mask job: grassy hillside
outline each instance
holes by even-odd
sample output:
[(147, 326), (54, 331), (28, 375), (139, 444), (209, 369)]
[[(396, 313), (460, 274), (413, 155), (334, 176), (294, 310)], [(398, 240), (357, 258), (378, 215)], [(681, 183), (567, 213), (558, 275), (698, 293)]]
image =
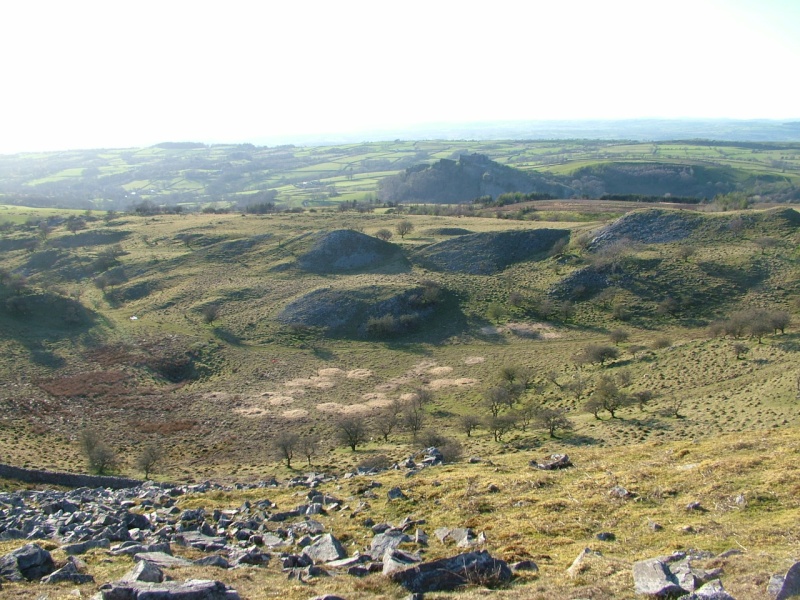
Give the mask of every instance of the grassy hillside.
[[(98, 431), (120, 458), (118, 473), (137, 476), (135, 460), (148, 444), (159, 443), (167, 454), (155, 477), (170, 480), (252, 481), (297, 474), (304, 458), (288, 470), (274, 450), (274, 439), (286, 431), (320, 439), (312, 469), (341, 475), (359, 463), (388, 464), (416, 453), (420, 444), (444, 443), (457, 461), (410, 479), (391, 471), (377, 476), (386, 488), (399, 484), (413, 499), (401, 506), (370, 499), (375, 520), (396, 521), (410, 513), (430, 526), (466, 525), (487, 533), (486, 547), (507, 560), (533, 558), (542, 570), (499, 594), (509, 598), (631, 597), (630, 562), (688, 547), (716, 551), (745, 547), (747, 556), (724, 559), (725, 585), (737, 597), (757, 597), (769, 572), (783, 570), (799, 548), (789, 526), (797, 518), (797, 478), (792, 466), (797, 449), (798, 339), (798, 213), (791, 209), (711, 213), (664, 208), (636, 210), (619, 219), (601, 220), (619, 204), (551, 203), (553, 221), (323, 211), (263, 216), (226, 214), (82, 216), (85, 228), (74, 228), (67, 212), (55, 215), (45, 230), (13, 217), (0, 238), (0, 381), (0, 460), (16, 465), (83, 472), (88, 468), (77, 439), (83, 430)], [(262, 590), (275, 585), (285, 597), (306, 598), (310, 589), (286, 582), (276, 566), (254, 576), (231, 571), (224, 576), (249, 599), (267, 597)], [(422, 394), (426, 397), (418, 439), (400, 417), (385, 441), (377, 425)], [(370, 439), (353, 452), (336, 440), (338, 420), (355, 415), (370, 427)], [(528, 461), (564, 451), (577, 467), (548, 475), (528, 468)], [(181, 499), (181, 506), (238, 506), (255, 491)], [(347, 597), (401, 597), (399, 590), (370, 576)], [(329, 518), (355, 549), (364, 544), (368, 531), (343, 514)], [(563, 572), (587, 544), (605, 555), (574, 579)], [(536, 420), (544, 408), (560, 411), (572, 425), (550, 433)], [(101, 578), (118, 576), (127, 566), (91, 557)], [(509, 389), (511, 407), (496, 403), (497, 420), (490, 422), (492, 389)], [(314, 584), (314, 593), (341, 591), (354, 583), (337, 579)], [(395, 233), (402, 220), (412, 222), (412, 232), (383, 241), (373, 236), (383, 228)], [(587, 405), (615, 394), (620, 406), (593, 414)], [(336, 493), (358, 504), (356, 484), (336, 483)], [(274, 503), (292, 505), (292, 490), (269, 490)], [(607, 529), (615, 533), (618, 542), (600, 544), (592, 536)], [(608, 495), (616, 484), (636, 494), (627, 501)], [(766, 316), (784, 315), (789, 322), (769, 321), (766, 331), (752, 328)], [(466, 415), (483, 420), (468, 436), (463, 428)], [(690, 513), (683, 507), (696, 499), (709, 511)], [(429, 556), (447, 555), (452, 549), (432, 544)], [(545, 244), (520, 251), (527, 239)], [(658, 521), (664, 529), (654, 533), (647, 521)], [(468, 456), (481, 456), (483, 463), (466, 464)]]

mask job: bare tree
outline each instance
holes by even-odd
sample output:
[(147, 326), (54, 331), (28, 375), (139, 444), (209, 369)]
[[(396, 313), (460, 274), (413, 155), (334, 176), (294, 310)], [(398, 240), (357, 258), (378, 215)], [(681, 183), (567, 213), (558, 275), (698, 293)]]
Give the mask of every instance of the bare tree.
[(341, 419), (337, 423), (337, 431), (339, 440), (345, 445), (351, 448), (352, 452), (356, 451), (357, 446), (362, 445), (368, 441), (368, 433), (366, 425), (360, 418), (352, 417), (346, 417)]
[(400, 237), (401, 235), (401, 239), (404, 239), (404, 236), (410, 233), (414, 230), (414, 226), (412, 222), (407, 220), (403, 220), (396, 225), (395, 230)]
[(159, 464), (163, 460), (164, 454), (163, 448), (160, 444), (152, 443), (145, 446), (137, 457), (136, 461), (136, 465), (139, 470), (143, 472), (145, 479), (149, 479), (150, 473), (154, 471)]
[(621, 343), (625, 342), (629, 339), (630, 335), (626, 330), (620, 328), (612, 330), (609, 335), (612, 342), (617, 346)]
[(481, 420), (477, 415), (467, 414), (460, 417), (459, 422), (460, 427), (461, 431), (465, 433), (467, 437), (471, 437), (471, 433), (481, 424)]
[(307, 460), (308, 466), (312, 466), (312, 458), (319, 452), (319, 440), (318, 436), (311, 434), (301, 436), (298, 449)]
[(391, 231), (387, 229), (383, 228), (377, 231), (374, 235), (378, 238), (384, 241), (389, 241), (393, 235)]
[(504, 435), (513, 429), (516, 423), (513, 415), (509, 414), (502, 414), (504, 415), (490, 416), (485, 420), (485, 426), (493, 435), (495, 442), (501, 442)]
[(416, 442), (418, 434), (423, 428), (425, 420), (425, 413), (420, 406), (411, 401), (406, 406), (402, 414), (402, 420), (404, 427), (411, 432), (413, 441)]
[(573, 429), (573, 422), (568, 418), (565, 409), (542, 408), (536, 412), (536, 422), (542, 428), (548, 431), (550, 437), (555, 439), (557, 430), (566, 431)]
[(285, 431), (278, 434), (272, 442), (272, 446), (274, 451), (281, 459), (286, 461), (287, 468), (291, 468), (291, 462), (293, 458), (296, 447), (299, 445), (299, 437), (296, 433)]
[(389, 437), (399, 424), (398, 419), (398, 412), (392, 405), (379, 412), (373, 421), (374, 424), (377, 431), (383, 438), (384, 442), (388, 442)]

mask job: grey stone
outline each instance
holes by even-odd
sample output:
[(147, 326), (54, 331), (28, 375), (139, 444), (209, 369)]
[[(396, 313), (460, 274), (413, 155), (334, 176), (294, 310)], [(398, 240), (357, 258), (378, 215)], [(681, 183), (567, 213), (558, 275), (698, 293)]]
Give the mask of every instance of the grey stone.
[(732, 596), (725, 591), (720, 580), (718, 579), (714, 579), (700, 587), (694, 592), (688, 595), (680, 597), (680, 600), (736, 600)]
[(791, 598), (800, 596), (800, 562), (795, 562), (789, 569), (784, 577), (783, 583), (776, 597), (776, 600), (785, 600)]
[(767, 593), (770, 597), (775, 598), (778, 594), (783, 586), (784, 580), (784, 575), (778, 574), (773, 574), (770, 579), (767, 585)]
[(220, 581), (202, 580), (189, 580), (183, 583), (175, 582), (151, 583), (147, 582), (118, 582), (101, 586), (100, 595), (101, 600), (240, 600), (238, 593)]
[(549, 459), (541, 463), (531, 460), (530, 465), (542, 470), (557, 470), (567, 468), (573, 466), (569, 457), (565, 454), (554, 454), (549, 457)]
[(212, 555), (204, 557), (200, 559), (193, 561), (194, 564), (200, 566), (211, 566), (226, 569), (230, 568), (231, 566), (227, 559), (224, 557), (216, 554), (212, 554)]
[(121, 579), (121, 581), (129, 582), (138, 581), (142, 582), (161, 583), (166, 579), (164, 573), (160, 567), (153, 563), (145, 560), (143, 560), (136, 563), (133, 568), (128, 571)]
[(401, 499), (405, 500), (407, 497), (402, 491), (399, 487), (394, 487), (387, 492), (387, 496), (389, 501)]
[(484, 585), (495, 585), (511, 580), (512, 574), (506, 562), (495, 558), (491, 557), (487, 551), (479, 551), (466, 553), (451, 557), (425, 563), (392, 572), (387, 576), (393, 581), (401, 585), (411, 592), (424, 593), (435, 591), (451, 591), (470, 583), (480, 583)]
[(523, 560), (514, 563), (510, 565), (510, 570), (514, 573), (522, 571), (527, 571), (536, 572), (539, 570), (537, 564), (530, 560)]
[(379, 534), (373, 537), (370, 546), (369, 555), (376, 560), (380, 560), (388, 549), (396, 549), (400, 544), (413, 541), (409, 536), (399, 531), (394, 530)]
[(417, 554), (407, 552), (394, 548), (386, 549), (382, 562), (382, 573), (387, 576), (396, 571), (402, 570), (421, 562), (421, 557)]
[(163, 552), (142, 552), (134, 555), (134, 561), (147, 561), (156, 565), (161, 568), (178, 568), (192, 566), (190, 561), (172, 556)]
[(55, 571), (55, 565), (49, 552), (45, 550), (36, 544), (28, 544), (0, 557), (0, 579), (6, 579), (10, 581), (37, 580)]
[(664, 562), (658, 559), (649, 559), (633, 563), (633, 572), (635, 593), (660, 598), (666, 598), (686, 594), (688, 590), (686, 590), (679, 585), (677, 579)]
[(103, 538), (99, 539), (90, 540), (86, 541), (63, 545), (60, 549), (68, 555), (78, 555), (83, 554), (92, 549), (101, 548), (110, 548), (110, 540)]
[(94, 582), (94, 578), (92, 575), (80, 573), (76, 565), (72, 562), (67, 562), (65, 566), (42, 578), (41, 581), (44, 584), (54, 584), (64, 582), (70, 582), (78, 585), (88, 583)]
[(346, 553), (340, 542), (331, 534), (325, 534), (303, 550), (303, 554), (311, 558), (314, 564), (319, 564), (334, 561), (346, 557)]

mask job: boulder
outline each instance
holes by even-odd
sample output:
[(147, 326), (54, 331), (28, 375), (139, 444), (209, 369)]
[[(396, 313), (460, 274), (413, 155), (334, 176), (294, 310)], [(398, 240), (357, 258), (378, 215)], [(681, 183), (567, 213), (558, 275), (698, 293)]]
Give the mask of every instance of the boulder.
[(401, 585), (413, 593), (426, 593), (436, 591), (452, 591), (462, 586), (474, 583), (486, 586), (490, 586), (505, 583), (511, 579), (512, 574), (506, 562), (492, 557), (487, 551), (476, 551), (425, 563), (391, 572), (388, 576), (392, 581)]
[(192, 563), (199, 566), (211, 566), (219, 568), (227, 569), (231, 567), (230, 563), (228, 561), (225, 557), (215, 554), (192, 561), (194, 562)]
[(681, 597), (680, 600), (734, 600), (736, 599), (726, 592), (719, 579), (714, 579), (703, 585), (691, 594)]
[(412, 538), (400, 531), (395, 530), (391, 530), (379, 534), (373, 537), (370, 546), (369, 555), (375, 560), (380, 560), (387, 551), (395, 549), (401, 544), (407, 542), (411, 542)]
[(63, 567), (42, 578), (41, 581), (44, 584), (54, 584), (64, 582), (70, 582), (78, 585), (88, 583), (94, 582), (94, 577), (88, 574), (80, 573), (75, 563), (70, 561)]
[(634, 563), (633, 570), (635, 593), (660, 598), (667, 598), (686, 594), (687, 590), (680, 586), (676, 577), (661, 559), (649, 559)]
[(800, 597), (800, 562), (795, 562), (789, 569), (784, 577), (783, 582), (776, 596), (776, 600), (787, 600), (794, 597)]
[(145, 560), (140, 561), (122, 577), (121, 581), (128, 582), (140, 581), (141, 582), (160, 583), (165, 580), (165, 575), (161, 568), (155, 564)]
[(530, 465), (542, 470), (555, 470), (567, 468), (573, 466), (569, 457), (565, 454), (553, 454), (548, 459), (541, 463), (534, 460), (530, 462)]
[(175, 582), (150, 583), (146, 582), (119, 582), (107, 584), (101, 587), (99, 596), (100, 600), (224, 600), (240, 600), (237, 592), (219, 581), (203, 580), (189, 580), (183, 583)]
[(54, 571), (55, 565), (49, 552), (45, 550), (36, 544), (28, 544), (10, 553), (0, 557), (0, 579), (6, 579), (10, 581), (38, 580)]
[(421, 562), (421, 557), (416, 554), (406, 552), (396, 549), (388, 549), (383, 556), (382, 567), (382, 573), (387, 576), (396, 571), (406, 569)]
[(100, 539), (96, 539), (64, 545), (60, 549), (68, 555), (78, 555), (83, 554), (92, 549), (101, 548), (110, 548), (110, 540), (103, 538)]
[(161, 568), (176, 568), (187, 567), (193, 565), (190, 561), (172, 556), (162, 552), (143, 552), (134, 555), (134, 561), (146, 561), (152, 563)]
[(314, 542), (303, 550), (303, 554), (307, 556), (316, 564), (326, 563), (346, 557), (346, 552), (339, 541), (331, 534), (324, 534)]

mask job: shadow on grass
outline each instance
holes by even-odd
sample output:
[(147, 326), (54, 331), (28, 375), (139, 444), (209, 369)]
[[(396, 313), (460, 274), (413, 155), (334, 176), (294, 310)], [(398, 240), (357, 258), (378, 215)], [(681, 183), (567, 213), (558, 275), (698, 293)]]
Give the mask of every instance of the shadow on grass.
[(313, 347), (312, 351), (315, 357), (324, 360), (328, 361), (336, 359), (336, 354), (330, 350), (326, 348), (318, 347)]
[(230, 345), (235, 346), (242, 346), (243, 342), (241, 338), (235, 334), (228, 330), (220, 327), (214, 327), (213, 330), (214, 336), (218, 339)]

